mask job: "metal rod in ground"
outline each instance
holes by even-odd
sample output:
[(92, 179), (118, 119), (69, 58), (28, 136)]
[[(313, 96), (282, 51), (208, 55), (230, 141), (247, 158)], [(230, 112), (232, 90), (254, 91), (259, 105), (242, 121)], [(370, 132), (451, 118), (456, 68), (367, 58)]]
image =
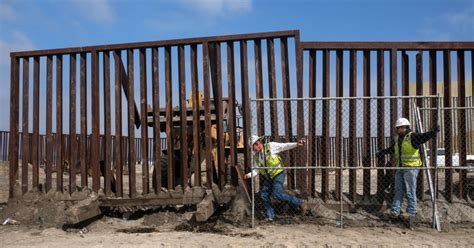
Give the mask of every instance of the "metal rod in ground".
[[(461, 109), (468, 110), (474, 110), (474, 107), (470, 106), (465, 106), (467, 107), (444, 107), (440, 109), (447, 110), (463, 110)], [(421, 111), (432, 110), (438, 110), (438, 108), (420, 108)]]
[(292, 101), (296, 102), (304, 100), (352, 100), (350, 99), (358, 100), (362, 100), (366, 99), (370, 100), (383, 99), (412, 99), (425, 98), (429, 99), (439, 97), (436, 95), (419, 95), (417, 96), (356, 96), (350, 97), (346, 96), (342, 97), (309, 97), (287, 98), (251, 98), (250, 101), (253, 102), (257, 102), (261, 101), (265, 102), (274, 101)]
[[(438, 179), (438, 169), (437, 171), (438, 166), (437, 163), (434, 165), (436, 169), (435, 172), (436, 173), (434, 181), (434, 190), (435, 190), (433, 194), (433, 214), (438, 218), (437, 210), (437, 199)], [(440, 119), (440, 98), (438, 98), (437, 109), (437, 125), (439, 125)], [(441, 224), (439, 220), (439, 218), (437, 221), (437, 231), (441, 231)], [(435, 138), (435, 143), (438, 144), (438, 135), (436, 135)], [(439, 92), (438, 95), (439, 97)]]
[(342, 230), (343, 226), (343, 193), (343, 178), (342, 173), (343, 173), (342, 169), (342, 165), (341, 163), (341, 167), (339, 175), (340, 187), (340, 219), (340, 227)]
[[(431, 178), (431, 174), (430, 173), (428, 169), (427, 173), (427, 177), (430, 193), (431, 198), (433, 207), (433, 228), (437, 229), (437, 231), (441, 231), (440, 228), (438, 216), (435, 202), (435, 198), (434, 195), (435, 195)], [(421, 121), (419, 108), (417, 107), (415, 102), (413, 102), (413, 108), (416, 121), (416, 123), (418, 126), (418, 130), (421, 134), (423, 131), (423, 127)], [(428, 167), (428, 163), (427, 165), (425, 154), (426, 156), (426, 147), (423, 143), (422, 146), (423, 151), (421, 154), (422, 161), (425, 166)]]
[[(253, 170), (254, 170), (253, 166), (252, 166), (251, 171), (251, 185), (252, 191), (251, 189), (252, 194), (251, 213), (252, 218), (251, 216), (252, 228), (256, 227), (255, 226), (255, 189), (254, 182), (255, 180), (253, 174)], [(253, 165), (253, 160), (252, 158), (251, 162)]]

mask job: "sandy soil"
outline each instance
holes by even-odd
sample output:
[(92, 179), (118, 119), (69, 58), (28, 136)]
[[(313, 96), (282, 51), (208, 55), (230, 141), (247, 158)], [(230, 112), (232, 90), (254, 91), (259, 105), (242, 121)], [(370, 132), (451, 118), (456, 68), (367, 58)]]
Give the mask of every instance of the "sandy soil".
[[(445, 231), (438, 233), (429, 228), (424, 226), (412, 231), (399, 225), (384, 224), (383, 226), (373, 227), (366, 225), (351, 226), (344, 229), (336, 227), (333, 220), (327, 223), (309, 224), (288, 224), (259, 222), (254, 229), (247, 226), (235, 226), (224, 218), (216, 218), (204, 224), (197, 225), (192, 221), (193, 211), (180, 211), (176, 212), (164, 210), (150, 213), (133, 220), (125, 220), (108, 216), (94, 222), (81, 231), (81, 227), (68, 229), (44, 228), (38, 225), (31, 226), (23, 224), (15, 225), (0, 225), (0, 233), (1, 247), (124, 247), (248, 247), (252, 246), (273, 247), (349, 247), (353, 246), (374, 247), (474, 247), (474, 224), (453, 225), (443, 229)], [(0, 217), (5, 213), (6, 205), (1, 203), (7, 200), (8, 184), (7, 175), (8, 169), (0, 167)]]
[(77, 229), (69, 229), (65, 231), (56, 228), (40, 229), (36, 227), (30, 228), (23, 226), (0, 226), (0, 237), (3, 247), (62, 247), (66, 245), (70, 247), (86, 246), (91, 247), (226, 247), (247, 247), (252, 246), (275, 247), (348, 247), (352, 246), (377, 247), (474, 247), (474, 227), (438, 233), (430, 229), (421, 229), (413, 231), (397, 228), (359, 228), (341, 229), (336, 227), (304, 224), (294, 225), (264, 225), (253, 229), (224, 225), (220, 227), (215, 226), (206, 231), (211, 231), (215, 233), (202, 232), (176, 231), (172, 230), (165, 224), (160, 227), (145, 226), (146, 218), (131, 221), (127, 221), (115, 218), (106, 217), (94, 223), (87, 227), (88, 232), (83, 234)]
[[(246, 228), (233, 228), (220, 233), (202, 233), (171, 231), (159, 231), (158, 229), (142, 230), (135, 229), (143, 226), (140, 220), (134, 221), (128, 221), (105, 219), (89, 226), (89, 232), (82, 234), (77, 231), (68, 232), (53, 228), (43, 230), (36, 228), (27, 228), (19, 226), (8, 226), (0, 227), (0, 236), (3, 247), (63, 247), (67, 246), (108, 247), (160, 247), (164, 246), (171, 247), (246, 247), (253, 246), (276, 247), (346, 247), (350, 246), (387, 247), (472, 247), (474, 243), (474, 229), (469, 229), (454, 231), (447, 233), (438, 233), (429, 229), (413, 231), (395, 228), (378, 229), (372, 228), (361, 228), (341, 229), (329, 226), (301, 225), (290, 225), (262, 226), (254, 229)], [(151, 233), (134, 233), (134, 231), (145, 231)], [(125, 233), (128, 229), (132, 233)]]

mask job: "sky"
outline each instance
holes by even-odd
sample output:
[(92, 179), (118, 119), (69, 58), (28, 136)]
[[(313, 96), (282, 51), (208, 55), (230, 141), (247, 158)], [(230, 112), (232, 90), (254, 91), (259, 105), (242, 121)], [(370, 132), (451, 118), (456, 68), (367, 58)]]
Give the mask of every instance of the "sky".
[[(301, 40), (328, 41), (474, 41), (474, 0), (423, 0), (419, 1), (397, 0), (361, 0), (357, 1), (343, 0), (287, 0), (159, 0), (155, 1), (137, 0), (9, 0), (0, 0), (0, 84), (2, 88), (0, 92), (0, 116), (9, 116), (10, 61), (9, 52), (16, 51), (146, 41), (216, 35), (297, 29), (301, 31)], [(1, 118), (0, 123), (0, 130), (9, 130), (8, 118)]]

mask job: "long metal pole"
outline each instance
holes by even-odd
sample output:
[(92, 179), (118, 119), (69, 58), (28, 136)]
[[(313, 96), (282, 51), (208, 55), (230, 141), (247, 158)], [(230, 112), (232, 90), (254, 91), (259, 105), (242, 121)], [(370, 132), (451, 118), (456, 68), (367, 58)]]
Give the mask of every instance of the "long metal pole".
[(369, 99), (367, 100), (376, 99), (420, 99), (418, 98), (427, 99), (436, 98), (439, 96), (435, 95), (423, 95), (419, 96), (358, 96), (350, 97), (346, 96), (342, 97), (310, 97), (288, 98), (251, 98), (250, 101), (258, 102), (263, 101), (294, 101), (296, 102), (306, 100), (364, 100)]
[[(433, 208), (433, 228), (437, 228), (437, 231), (441, 231), (440, 229), (439, 220), (438, 218), (436, 206), (432, 180), (431, 175), (427, 169), (427, 177)], [(415, 114), (416, 123), (418, 126), (418, 130), (421, 134), (423, 131), (423, 127), (421, 121), (419, 108), (416, 106), (415, 102), (413, 102), (414, 116)], [(426, 147), (423, 143), (422, 146), (423, 151), (421, 155), (423, 164), (428, 168), (429, 167), (426, 161), (426, 156), (425, 158), (426, 151)]]
[(251, 172), (250, 170), (251, 176), (251, 188), (252, 188), (251, 192), (252, 192), (251, 213), (252, 217), (251, 218), (252, 224), (252, 228), (256, 227), (255, 226), (255, 185), (254, 187), (255, 180), (253, 174), (254, 169), (253, 160), (253, 156), (251, 156)]
[(341, 230), (343, 227), (343, 177), (342, 175), (343, 171), (342, 169), (343, 165), (341, 162), (340, 167), (339, 179), (340, 185), (340, 214), (339, 223)]
[[(435, 172), (436, 174), (434, 180), (435, 184), (434, 185), (434, 190), (435, 190), (433, 194), (434, 198), (433, 203), (433, 214), (438, 218), (437, 209), (437, 202), (438, 182), (438, 169), (437, 171), (438, 166), (437, 161), (434, 166), (436, 167)], [(439, 127), (440, 119), (440, 99), (441, 99), (438, 93), (437, 113), (437, 124)], [(437, 231), (441, 231), (441, 226), (439, 220), (440, 219), (437, 219)], [(436, 135), (435, 139), (435, 143), (438, 144), (438, 135)], [(434, 146), (437, 147), (437, 146), (438, 145)]]

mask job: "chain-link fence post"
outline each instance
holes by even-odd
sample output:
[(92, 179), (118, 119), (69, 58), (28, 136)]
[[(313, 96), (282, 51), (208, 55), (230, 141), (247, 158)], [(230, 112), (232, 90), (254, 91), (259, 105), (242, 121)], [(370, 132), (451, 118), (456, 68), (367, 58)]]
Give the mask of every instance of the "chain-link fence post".
[(256, 227), (255, 226), (255, 187), (254, 182), (255, 184), (255, 179), (253, 175), (254, 166), (253, 165), (253, 157), (251, 160), (252, 165), (251, 168), (251, 185), (252, 191), (251, 189), (252, 194), (252, 198), (251, 196), (252, 201), (251, 206), (251, 212), (252, 218), (251, 216), (252, 222), (252, 228)]

